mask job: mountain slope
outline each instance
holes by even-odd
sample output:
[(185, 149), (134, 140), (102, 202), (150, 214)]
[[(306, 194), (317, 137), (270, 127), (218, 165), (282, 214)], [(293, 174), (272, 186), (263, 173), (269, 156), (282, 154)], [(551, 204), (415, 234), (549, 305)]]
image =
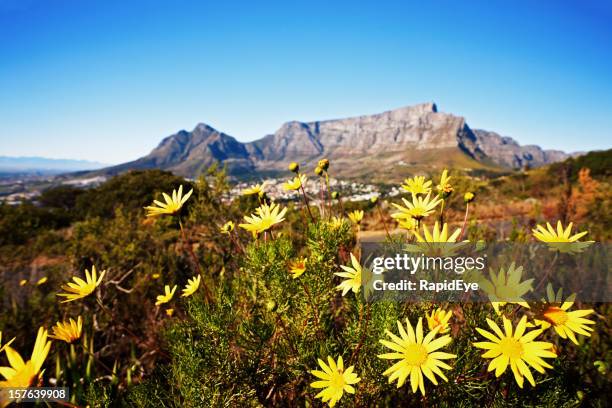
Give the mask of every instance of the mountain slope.
[(205, 124), (199, 124), (191, 133), (183, 130), (166, 138), (148, 155), (135, 161), (106, 169), (107, 173), (114, 174), (130, 169), (162, 168), (187, 177), (194, 177), (214, 162), (226, 164), (233, 175), (244, 175), (284, 170), (289, 162), (294, 161), (310, 164), (323, 157), (329, 158), (343, 165), (334, 167), (347, 175), (380, 173), (388, 170), (390, 166), (406, 166), (412, 169), (434, 165), (443, 165), (450, 160), (469, 168), (518, 168), (526, 165), (534, 167), (565, 159), (567, 155), (563, 152), (543, 150), (537, 146), (521, 146), (511, 138), (500, 136), (493, 132), (478, 130), (473, 131), (462, 117), (438, 111), (435, 103), (425, 103), (375, 114), (343, 119), (309, 122), (290, 121), (284, 124), (275, 133), (253, 142), (244, 143)]

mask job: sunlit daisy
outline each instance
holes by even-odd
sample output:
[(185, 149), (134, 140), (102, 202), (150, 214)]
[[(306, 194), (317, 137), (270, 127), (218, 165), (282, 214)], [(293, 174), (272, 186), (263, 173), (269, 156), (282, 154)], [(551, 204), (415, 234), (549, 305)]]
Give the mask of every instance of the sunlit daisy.
[(351, 252), (351, 261), (352, 267), (341, 265), (340, 266), (345, 272), (337, 272), (333, 274), (340, 277), (347, 278), (339, 284), (336, 288), (342, 291), (342, 296), (345, 296), (348, 292), (352, 290), (355, 294), (359, 293), (361, 287), (362, 281), (362, 268), (359, 262), (355, 256)]
[(332, 407), (340, 400), (345, 392), (355, 394), (354, 384), (358, 383), (360, 379), (354, 371), (354, 365), (345, 369), (342, 357), (338, 357), (337, 361), (328, 356), (328, 365), (322, 359), (318, 359), (318, 364), (322, 370), (312, 370), (311, 374), (320, 379), (311, 383), (311, 387), (319, 389), (324, 388), (315, 397), (320, 399)]
[(77, 340), (81, 337), (82, 329), (82, 319), (80, 315), (76, 321), (70, 317), (69, 321), (59, 322), (52, 328), (53, 334), (48, 337), (64, 341), (67, 343), (71, 343)]
[(418, 388), (423, 396), (425, 395), (424, 376), (428, 378), (434, 385), (438, 385), (436, 375), (448, 381), (441, 369), (452, 369), (449, 365), (440, 360), (456, 358), (456, 355), (444, 352), (438, 350), (450, 343), (452, 338), (448, 335), (435, 338), (441, 327), (436, 327), (424, 336), (422, 318), (419, 318), (415, 331), (409, 320), (406, 318), (406, 328), (397, 320), (397, 324), (400, 337), (386, 329), (385, 332), (392, 340), (379, 340), (382, 344), (394, 352), (378, 355), (380, 359), (399, 360), (382, 374), (388, 376), (389, 384), (397, 379), (397, 388), (401, 387), (410, 376), (411, 389), (415, 394)]
[(414, 234), (417, 240), (417, 244), (410, 244), (406, 245), (406, 250), (413, 252), (423, 252), (431, 256), (452, 256), (461, 248), (468, 244), (468, 241), (461, 242), (457, 242), (462, 229), (457, 228), (452, 235), (448, 236), (448, 226), (445, 222), (441, 230), (437, 221), (436, 221), (431, 231), (423, 223), (423, 235), (420, 234), (418, 230), (414, 229)]
[(543, 329), (553, 328), (560, 337), (564, 338), (568, 338), (577, 345), (578, 343), (575, 333), (590, 337), (593, 328), (587, 325), (595, 325), (594, 321), (585, 318), (585, 316), (594, 313), (594, 309), (589, 309), (575, 310), (570, 312), (566, 311), (573, 306), (576, 294), (572, 294), (563, 301), (561, 287), (555, 295), (551, 284), (547, 285), (547, 300), (543, 305), (539, 306), (534, 322)]
[(193, 189), (183, 196), (183, 186), (181, 185), (178, 190), (173, 190), (172, 197), (165, 193), (162, 193), (165, 201), (165, 204), (157, 200), (153, 200), (155, 205), (145, 207), (147, 217), (152, 217), (166, 214), (168, 215), (172, 215), (178, 212), (193, 193)]
[(490, 341), (473, 343), (475, 347), (487, 350), (481, 357), (491, 359), (488, 368), (489, 372), (495, 370), (496, 377), (500, 376), (510, 367), (517, 383), (522, 389), (525, 377), (535, 387), (535, 382), (528, 365), (541, 373), (545, 372), (544, 368), (553, 368), (542, 359), (558, 357), (552, 350), (553, 344), (535, 340), (542, 332), (542, 328), (525, 333), (527, 326), (527, 317), (523, 316), (517, 325), (513, 335), (512, 322), (502, 315), (504, 333), (495, 322), (487, 318), (487, 322), (493, 333), (476, 327), (477, 332)]
[(307, 179), (306, 175), (301, 174), (288, 181), (282, 185), (284, 190), (289, 191), (299, 190), (302, 186), (306, 184)]
[(280, 205), (273, 203), (269, 205), (266, 202), (256, 209), (256, 212), (250, 216), (244, 216), (245, 224), (239, 224), (240, 227), (254, 233), (260, 233), (269, 229), (274, 225), (284, 221), (284, 216), (288, 208), (281, 209)]
[(431, 191), (432, 180), (425, 181), (425, 176), (415, 176), (412, 178), (408, 178), (404, 180), (404, 184), (401, 185), (402, 189), (410, 193), (415, 194), (429, 194)]
[[(37, 382), (41, 368), (49, 352), (51, 346), (51, 342), (47, 340), (47, 331), (41, 327), (38, 332), (30, 359), (26, 363), (19, 353), (11, 347), (6, 347), (4, 350), (10, 366), (6, 367), (0, 367), (0, 374), (6, 379), (0, 382), (0, 388), (5, 387), (11, 387), (18, 388), (29, 387)], [(0, 401), (0, 405), (6, 401)]]
[(516, 267), (513, 261), (506, 271), (502, 266), (496, 275), (492, 269), (489, 270), (490, 278), (489, 280), (484, 279), (479, 282), (481, 288), (488, 296), (497, 314), (501, 313), (499, 308), (508, 303), (517, 304), (524, 307), (529, 308), (528, 303), (522, 298), (525, 294), (532, 290), (532, 283), (534, 279), (529, 279), (521, 282), (523, 270), (522, 266)]
[(580, 242), (579, 239), (588, 234), (588, 230), (572, 235), (571, 232), (573, 225), (574, 224), (570, 222), (565, 230), (560, 221), (558, 221), (556, 231), (548, 222), (545, 229), (541, 224), (532, 230), (535, 238), (547, 244), (551, 250), (556, 250), (565, 253), (578, 253), (582, 251), (587, 247), (593, 243), (593, 241), (588, 241)]
[(442, 308), (438, 308), (434, 310), (429, 314), (426, 314), (426, 318), (428, 325), (428, 329), (432, 330), (439, 327), (439, 333), (443, 334), (449, 331), (449, 321), (453, 314), (452, 310), (446, 311)]
[(452, 187), (450, 183), (451, 176), (448, 176), (448, 170), (444, 169), (442, 173), (441, 178), (439, 183), (436, 187), (440, 195), (448, 194), (449, 193), (453, 191)]
[(412, 194), (412, 202), (402, 197), (405, 207), (394, 203), (391, 203), (400, 211), (392, 214), (392, 217), (396, 219), (405, 219), (412, 218), (416, 220), (420, 220), (426, 216), (430, 215), (434, 210), (436, 206), (442, 202), (439, 198), (435, 197), (431, 200), (431, 193), (424, 197)]
[(289, 271), (294, 279), (299, 277), (305, 272), (306, 268), (307, 259), (303, 257), (290, 262), (289, 263)]
[(97, 275), (96, 267), (92, 266), (91, 274), (86, 268), (85, 275), (86, 275), (85, 280), (78, 277), (73, 277), (73, 282), (69, 282), (61, 287), (62, 289), (69, 293), (60, 293), (56, 295), (67, 298), (60, 303), (63, 303), (77, 300), (87, 296), (94, 292), (96, 288), (101, 282), (106, 272), (107, 271), (101, 271), (99, 278)]
[(266, 185), (267, 187), (267, 183), (265, 180), (264, 182), (260, 184), (256, 184), (243, 190), (241, 195), (262, 195), (265, 191), (264, 192)]
[(220, 232), (224, 234), (229, 234), (234, 230), (235, 226), (235, 225), (232, 221), (228, 221), (220, 228)]
[(165, 285), (164, 290), (165, 293), (162, 295), (158, 295), (156, 299), (157, 299), (156, 303), (154, 304), (157, 306), (170, 302), (173, 297), (175, 292), (177, 288), (177, 285), (173, 285), (175, 286), (171, 290), (169, 285)]
[(347, 214), (349, 219), (352, 223), (357, 225), (361, 223), (362, 220), (364, 215), (364, 211), (362, 210), (355, 210)]
[(343, 217), (333, 216), (329, 221), (329, 225), (330, 225), (332, 229), (337, 229), (343, 226), (345, 222), (345, 220)]
[(201, 275), (197, 275), (197, 276), (191, 279), (188, 279), (188, 283), (182, 291), (183, 292), (181, 296), (183, 297), (187, 297), (192, 295), (192, 294), (196, 292), (199, 287), (201, 280)]

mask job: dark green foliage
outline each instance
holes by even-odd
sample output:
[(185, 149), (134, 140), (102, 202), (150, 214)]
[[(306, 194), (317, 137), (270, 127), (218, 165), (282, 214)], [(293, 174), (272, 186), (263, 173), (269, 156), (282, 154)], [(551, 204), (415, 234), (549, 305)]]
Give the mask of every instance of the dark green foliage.
[(577, 180), (579, 169), (586, 168), (590, 169), (590, 175), (595, 178), (608, 177), (612, 176), (612, 148), (604, 151), (593, 151), (575, 158), (569, 158), (563, 162), (554, 164), (549, 167), (549, 174), (556, 176), (565, 172), (569, 172), (570, 178), (573, 181)]

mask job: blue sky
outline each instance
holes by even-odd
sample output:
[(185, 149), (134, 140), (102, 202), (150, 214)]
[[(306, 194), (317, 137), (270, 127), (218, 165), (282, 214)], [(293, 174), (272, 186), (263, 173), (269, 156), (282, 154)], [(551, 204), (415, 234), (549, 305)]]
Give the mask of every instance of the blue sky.
[(0, 0), (0, 155), (37, 155), (56, 158), (90, 159), (112, 164), (134, 159), (149, 152), (165, 136), (204, 122), (245, 142), (275, 131), (287, 120), (317, 120), (371, 113), (427, 101), (436, 101), (440, 110), (464, 116), (471, 127), (493, 130), (526, 143), (571, 151), (609, 148), (612, 144), (612, 2), (590, 0), (488, 1), (371, 1), (208, 2), (164, 1)]

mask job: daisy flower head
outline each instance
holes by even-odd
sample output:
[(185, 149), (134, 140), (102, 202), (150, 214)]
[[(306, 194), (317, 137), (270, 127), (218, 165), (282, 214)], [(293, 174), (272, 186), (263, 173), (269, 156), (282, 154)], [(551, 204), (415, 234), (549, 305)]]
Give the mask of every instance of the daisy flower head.
[[(42, 326), (38, 331), (33, 350), (29, 360), (25, 361), (17, 351), (10, 347), (6, 347), (4, 351), (6, 355), (10, 366), (4, 367), (0, 367), (0, 375), (4, 377), (4, 381), (0, 381), (0, 388), (5, 387), (23, 388), (29, 387), (37, 381), (40, 375), (41, 368), (50, 350), (51, 342), (47, 341), (48, 333)], [(4, 403), (11, 402), (0, 399), (0, 406), (5, 406)], [(4, 394), (0, 392), (0, 398), (4, 398)]]
[(431, 192), (424, 197), (412, 194), (412, 201), (402, 198), (405, 207), (394, 203), (391, 204), (400, 211), (390, 215), (396, 219), (405, 219), (412, 218), (418, 221), (431, 214), (435, 210), (436, 206), (442, 202), (441, 198), (435, 197), (431, 200)]
[(439, 327), (439, 333), (442, 334), (449, 332), (449, 321), (453, 314), (452, 310), (446, 311), (442, 308), (438, 308), (425, 315), (428, 325), (429, 330), (435, 329)]
[(188, 283), (182, 291), (183, 292), (181, 296), (186, 297), (190, 296), (196, 292), (200, 285), (201, 279), (201, 275), (197, 275), (191, 279), (188, 279)]
[(290, 262), (289, 265), (289, 271), (294, 279), (295, 279), (301, 276), (306, 270), (306, 268), (307, 258), (302, 257)]
[(430, 180), (425, 181), (425, 176), (413, 176), (415, 177), (405, 179), (403, 184), (401, 186), (404, 191), (414, 194), (430, 194), (431, 190), (432, 181)]
[(82, 329), (82, 318), (83, 317), (79, 316), (76, 321), (70, 317), (69, 321), (59, 322), (52, 328), (53, 334), (48, 336), (51, 338), (64, 341), (67, 343), (72, 343), (77, 340), (81, 337)]
[(172, 215), (178, 213), (185, 203), (193, 193), (193, 189), (183, 196), (183, 186), (181, 185), (178, 190), (172, 190), (172, 196), (162, 192), (165, 202), (165, 203), (154, 199), (154, 205), (145, 207), (147, 217), (153, 217), (163, 215)]
[(415, 330), (407, 318), (405, 328), (401, 322), (397, 321), (399, 336), (388, 330), (384, 331), (391, 340), (378, 340), (393, 352), (378, 355), (380, 359), (398, 360), (382, 374), (388, 377), (389, 384), (397, 379), (397, 388), (402, 387), (409, 377), (413, 394), (420, 390), (421, 394), (425, 396), (425, 385), (424, 376), (435, 385), (439, 385), (436, 375), (448, 382), (448, 380), (441, 369), (448, 370), (452, 368), (442, 360), (453, 359), (457, 355), (439, 351), (453, 340), (447, 335), (436, 338), (441, 327), (439, 326), (430, 331), (424, 337), (422, 317), (419, 319)]
[(164, 293), (163, 295), (159, 295), (157, 296), (155, 305), (157, 306), (170, 302), (173, 297), (175, 292), (177, 288), (176, 284), (171, 290), (169, 285), (165, 285), (164, 289)]
[(333, 274), (346, 279), (335, 288), (342, 291), (342, 296), (344, 296), (350, 291), (356, 294), (359, 293), (361, 287), (362, 281), (362, 268), (359, 262), (355, 256), (351, 253), (350, 255), (351, 259), (351, 266), (340, 265), (344, 272), (337, 272)]
[(336, 361), (331, 357), (327, 357), (327, 364), (321, 359), (317, 359), (321, 370), (312, 370), (310, 373), (319, 379), (311, 383), (311, 387), (318, 389), (323, 389), (315, 397), (320, 399), (331, 407), (335, 406), (337, 402), (341, 399), (344, 393), (355, 394), (354, 384), (358, 383), (360, 379), (354, 371), (354, 365), (345, 369), (343, 360), (340, 355)]
[(267, 181), (264, 181), (264, 182), (260, 184), (256, 184), (247, 188), (242, 191), (242, 195), (248, 196), (249, 195), (263, 195), (265, 191), (265, 187), (268, 185)]
[(538, 240), (547, 244), (552, 251), (558, 251), (564, 253), (577, 253), (581, 252), (590, 245), (595, 241), (578, 241), (578, 240), (589, 233), (585, 231), (572, 235), (571, 231), (574, 224), (570, 222), (564, 230), (560, 220), (557, 222), (556, 231), (548, 221), (546, 227), (538, 225), (532, 230), (534, 237)]
[(307, 176), (302, 174), (298, 175), (286, 182), (282, 185), (284, 190), (287, 191), (294, 191), (298, 190), (303, 186), (305, 185), (307, 180)]
[(584, 318), (593, 313), (594, 309), (582, 309), (571, 311), (567, 311), (573, 306), (576, 294), (572, 294), (563, 301), (561, 288), (555, 293), (550, 282), (547, 286), (547, 298), (542, 305), (538, 307), (538, 311), (534, 320), (535, 324), (540, 326), (544, 330), (551, 328), (563, 339), (569, 338), (574, 344), (578, 345), (578, 341), (575, 334), (579, 334), (590, 337), (593, 328), (589, 326), (596, 323), (592, 320)]
[(524, 377), (528, 380), (532, 386), (536, 385), (529, 366), (541, 373), (545, 372), (544, 368), (553, 368), (542, 359), (558, 357), (552, 350), (554, 344), (535, 340), (542, 333), (542, 329), (537, 329), (526, 333), (527, 323), (527, 317), (523, 316), (514, 330), (511, 321), (502, 315), (504, 331), (493, 321), (487, 318), (487, 323), (492, 332), (476, 327), (477, 332), (489, 341), (473, 343), (476, 348), (488, 350), (481, 356), (486, 359), (492, 359), (488, 367), (488, 372), (495, 371), (496, 378), (504, 373), (509, 365), (519, 387), (523, 389)]
[(453, 188), (450, 183), (451, 176), (448, 176), (448, 170), (444, 169), (441, 176), (440, 182), (436, 187), (437, 190), (439, 195), (443, 197), (447, 197), (452, 193), (453, 189)]
[(86, 268), (85, 275), (85, 280), (78, 277), (73, 277), (73, 282), (69, 282), (62, 286), (62, 289), (69, 293), (60, 293), (56, 295), (67, 298), (60, 303), (65, 303), (83, 298), (94, 292), (96, 288), (101, 282), (106, 272), (107, 271), (101, 271), (99, 278), (97, 275), (96, 267), (92, 266), (91, 274)]
[(238, 225), (242, 228), (253, 233), (254, 235), (266, 231), (276, 224), (284, 221), (284, 218), (287, 208), (281, 209), (280, 205), (275, 203), (269, 204), (265, 203), (256, 209), (255, 213), (250, 216), (243, 216), (246, 223)]
[(406, 249), (410, 252), (422, 252), (430, 256), (452, 256), (461, 248), (468, 244), (468, 241), (461, 242), (457, 242), (462, 229), (458, 228), (449, 236), (448, 231), (448, 224), (444, 223), (441, 230), (437, 221), (436, 221), (433, 227), (430, 231), (424, 223), (422, 227), (423, 232), (422, 236), (416, 228), (413, 233), (418, 243), (414, 244), (410, 244), (406, 245)]
[(360, 224), (364, 216), (364, 211), (362, 210), (355, 210), (347, 214), (349, 219), (353, 224), (358, 225)]
[(532, 286), (534, 279), (529, 279), (521, 282), (523, 270), (522, 266), (516, 267), (514, 261), (506, 270), (502, 267), (496, 275), (492, 269), (489, 270), (490, 279), (482, 279), (479, 283), (480, 287), (488, 296), (497, 314), (501, 313), (499, 308), (508, 303), (515, 304), (529, 308), (529, 304), (523, 299), (524, 295), (533, 289)]

